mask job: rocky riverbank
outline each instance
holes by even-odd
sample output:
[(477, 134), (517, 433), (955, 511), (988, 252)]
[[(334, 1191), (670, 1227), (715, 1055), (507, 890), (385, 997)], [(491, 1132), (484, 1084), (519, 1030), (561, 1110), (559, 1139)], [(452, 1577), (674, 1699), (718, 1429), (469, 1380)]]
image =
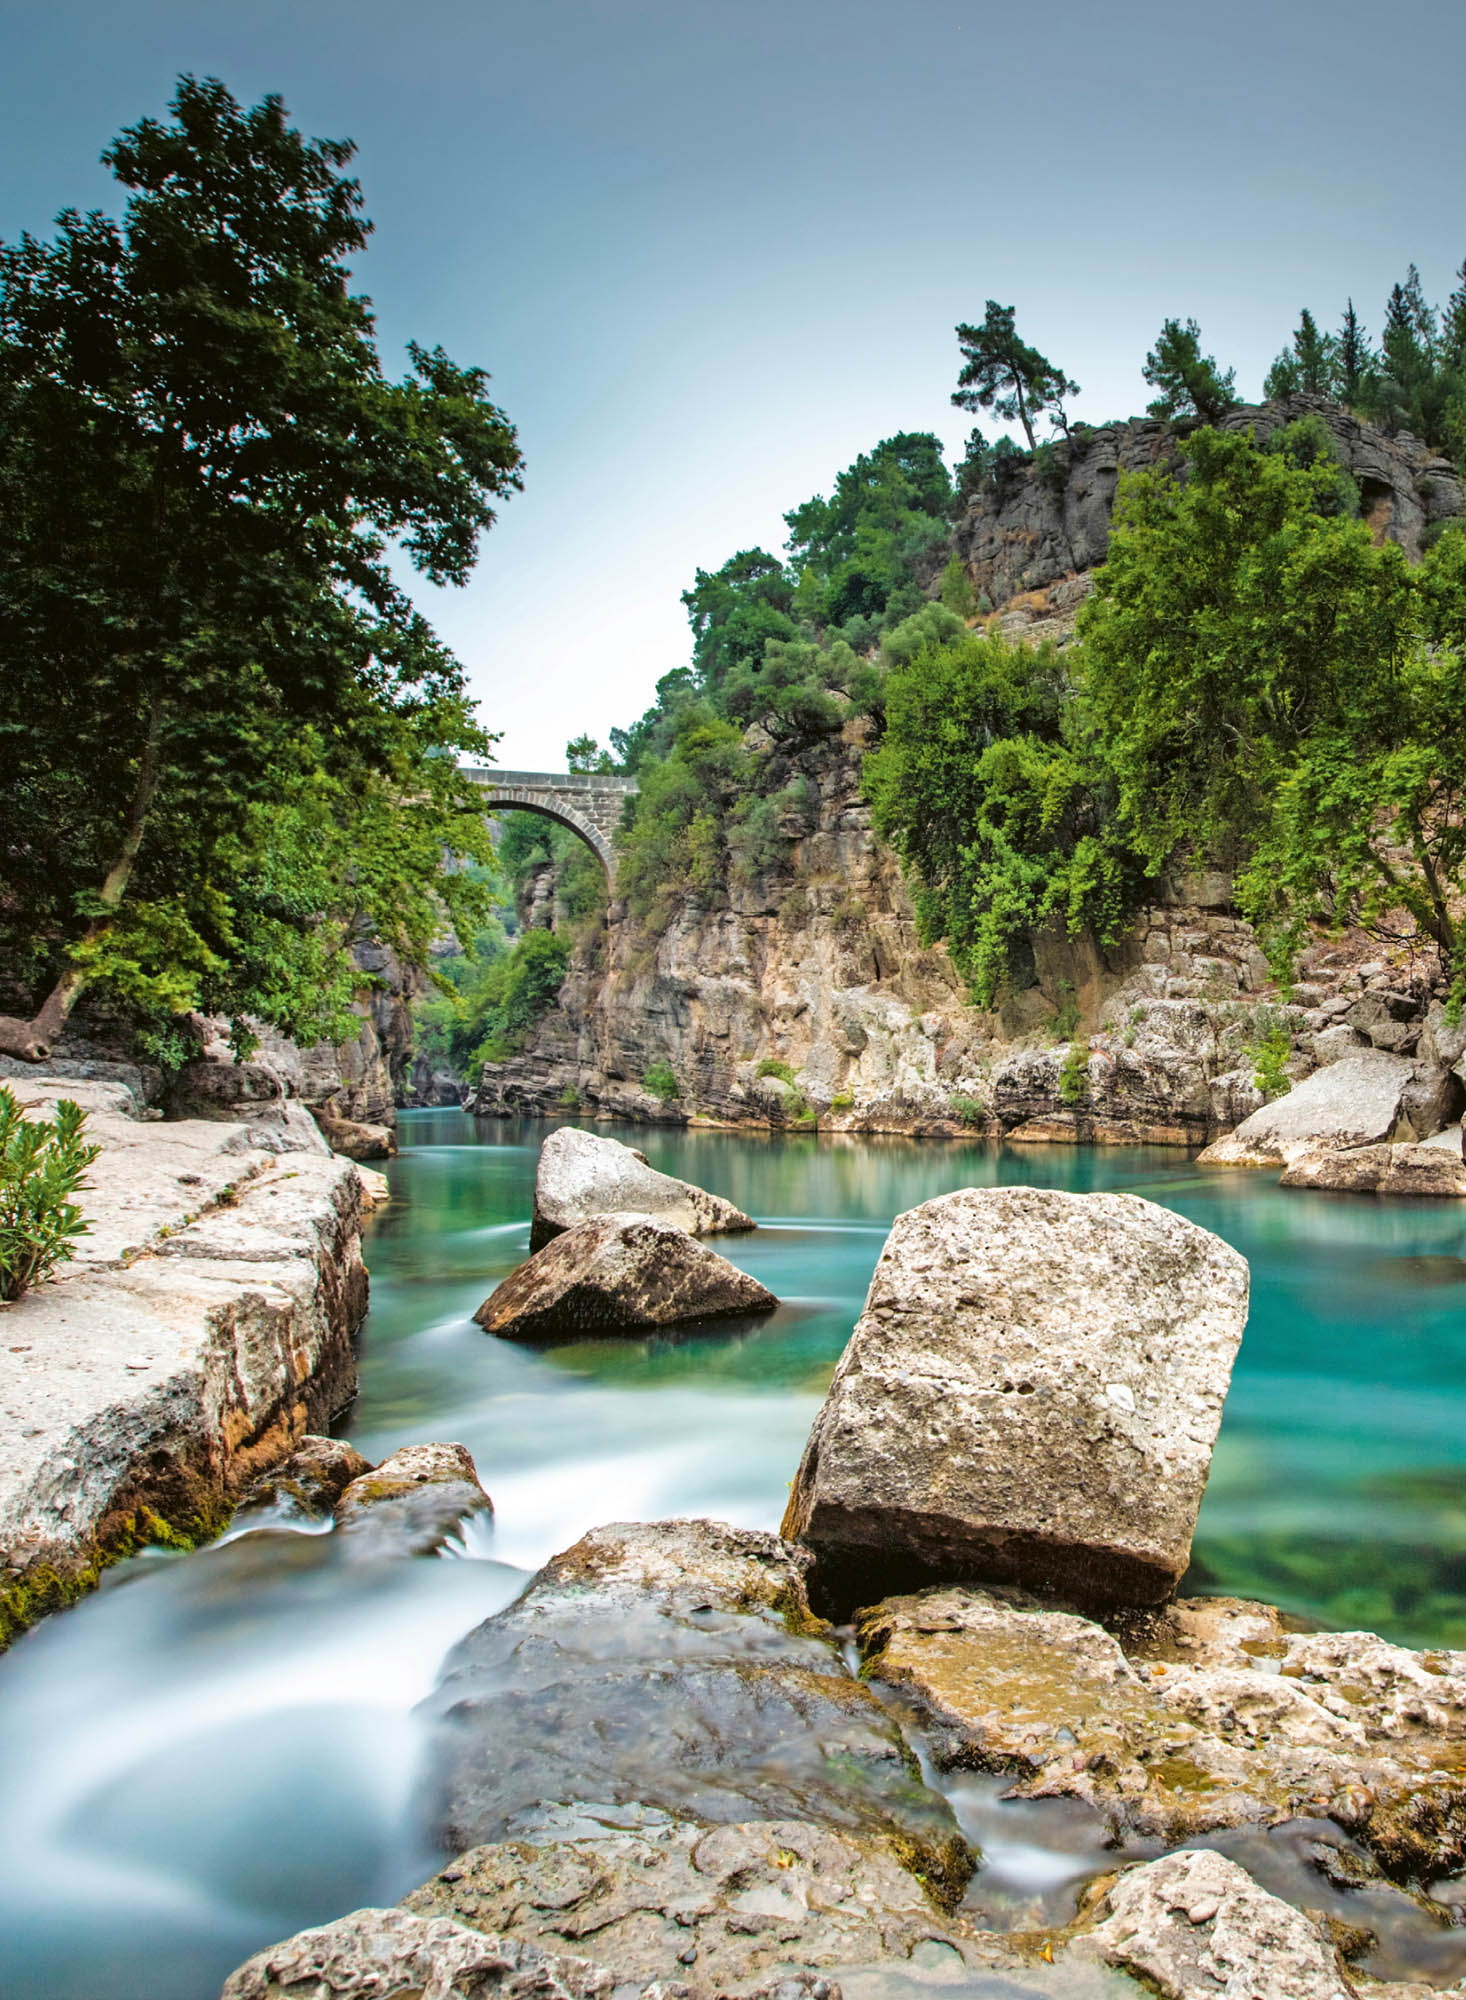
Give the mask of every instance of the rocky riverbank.
[(104, 1565), (147, 1544), (188, 1546), (217, 1532), (252, 1478), (289, 1454), (304, 1433), (323, 1430), (355, 1393), (353, 1336), (366, 1307), (367, 1281), (359, 1250), (364, 1181), (355, 1164), (331, 1154), (303, 1106), (283, 1101), (259, 1119), (150, 1119), (125, 1085), (30, 1074), (10, 1084), (23, 1106), (43, 1107), (70, 1096), (87, 1110), (89, 1135), (103, 1145), (81, 1205), (91, 1226), (58, 1278), (0, 1311), (0, 1643), (92, 1586)]

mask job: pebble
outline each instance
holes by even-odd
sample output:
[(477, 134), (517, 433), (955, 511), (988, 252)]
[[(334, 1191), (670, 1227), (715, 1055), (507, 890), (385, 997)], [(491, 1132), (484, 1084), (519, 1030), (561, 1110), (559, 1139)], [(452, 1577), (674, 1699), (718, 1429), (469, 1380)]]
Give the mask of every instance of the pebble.
[(1194, 1925), (1200, 1925), (1211, 1921), (1218, 1915), (1221, 1901), (1213, 1896), (1199, 1901), (1187, 1908), (1186, 1913), (1189, 1921)]
[(136, 1356), (128, 1359), (125, 1364), (126, 1368), (130, 1370), (145, 1370), (151, 1367), (153, 1358)]

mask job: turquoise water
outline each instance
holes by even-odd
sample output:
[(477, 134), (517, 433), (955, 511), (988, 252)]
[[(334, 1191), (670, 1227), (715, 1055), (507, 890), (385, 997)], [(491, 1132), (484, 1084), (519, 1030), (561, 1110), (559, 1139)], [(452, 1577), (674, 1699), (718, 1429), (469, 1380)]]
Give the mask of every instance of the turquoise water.
[[(649, 1131), (622, 1132), (658, 1165), (728, 1195), (760, 1220), (758, 1232), (719, 1245), (785, 1301), (771, 1318), (679, 1338), (586, 1342), (533, 1351), (486, 1337), (469, 1315), (526, 1250), (535, 1162), (547, 1125), (475, 1122), (450, 1111), (405, 1114), (390, 1203), (368, 1226), (373, 1306), (362, 1336), (360, 1397), (339, 1428), (372, 1457), (429, 1437), (467, 1443), (496, 1504), (496, 1524), (438, 1560), (349, 1564), (333, 1536), (270, 1520), (187, 1557), (152, 1553), (114, 1569), (91, 1599), (41, 1625), (0, 1659), (0, 1991), (13, 2000), (215, 2000), (224, 1975), (253, 1950), (359, 1904), (393, 1902), (430, 1872), (437, 1857), (417, 1809), (425, 1737), (416, 1713), (453, 1641), (515, 1596), (533, 1567), (600, 1521), (704, 1513), (752, 1526), (775, 1526), (806, 1435), (894, 1214), (951, 1187), (1009, 1182), (1134, 1192), (1171, 1206), (1237, 1245), (1253, 1266), (1253, 1301), (1197, 1538), (1196, 1585), (1263, 1595), (1328, 1624), (1368, 1626), (1412, 1643), (1466, 1641), (1466, 1221), (1458, 1207), (1281, 1192), (1265, 1175), (1203, 1172), (1170, 1151), (1101, 1152)], [(979, 1780), (962, 1809), (988, 1856), (975, 1890), (995, 1905), (1066, 1896), (1097, 1865), (1093, 1829), (1037, 1807), (999, 1804), (1000, 1780)], [(1416, 1937), (1401, 1964), (1436, 1967)]]
[(364, 1335), (361, 1396), (345, 1428), (370, 1457), (409, 1439), (452, 1436), (471, 1448), (498, 1508), (495, 1554), (531, 1568), (595, 1521), (705, 1512), (746, 1526), (775, 1526), (812, 1417), (856, 1317), (891, 1218), (926, 1198), (959, 1186), (1015, 1183), (1134, 1193), (1167, 1205), (1233, 1243), (1252, 1266), (1252, 1302), (1197, 1535), (1192, 1587), (1264, 1596), (1333, 1626), (1367, 1626), (1407, 1643), (1466, 1643), (1466, 1219), (1459, 1205), (1281, 1191), (1267, 1174), (1199, 1168), (1169, 1149), (999, 1148), (984, 1142), (851, 1141), (608, 1127), (662, 1168), (726, 1194), (760, 1221), (759, 1232), (719, 1245), (785, 1301), (769, 1320), (689, 1337), (586, 1342), (535, 1352), (484, 1337), (468, 1316), (526, 1252), (535, 1162), (547, 1124), (473, 1120), (453, 1110), (404, 1114), (402, 1155), (390, 1166), (395, 1199), (370, 1226), (373, 1309)]

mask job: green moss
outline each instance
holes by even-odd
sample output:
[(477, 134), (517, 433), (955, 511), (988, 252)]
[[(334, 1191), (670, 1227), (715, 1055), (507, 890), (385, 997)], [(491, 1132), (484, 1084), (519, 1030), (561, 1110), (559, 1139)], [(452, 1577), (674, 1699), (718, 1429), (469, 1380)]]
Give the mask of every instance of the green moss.
[(792, 1087), (796, 1084), (795, 1072), (789, 1064), (779, 1059), (763, 1058), (757, 1065), (756, 1076), (760, 1079), (772, 1077)]
[(105, 1535), (79, 1552), (72, 1562), (39, 1561), (0, 1584), (0, 1652), (42, 1618), (76, 1602), (96, 1586), (105, 1568), (150, 1546), (188, 1552), (215, 1538), (227, 1525), (233, 1510), (224, 1502), (205, 1502), (195, 1515), (181, 1523), (169, 1521), (145, 1504), (108, 1522)]

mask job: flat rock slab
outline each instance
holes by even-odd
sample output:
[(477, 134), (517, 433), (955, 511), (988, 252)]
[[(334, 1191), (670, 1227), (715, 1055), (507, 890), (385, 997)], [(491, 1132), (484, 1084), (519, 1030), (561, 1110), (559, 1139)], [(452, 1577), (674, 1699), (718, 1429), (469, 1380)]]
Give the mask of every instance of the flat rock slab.
[(400, 1449), (374, 1468), (366, 1468), (345, 1487), (335, 1508), (336, 1530), (353, 1559), (388, 1559), (436, 1553), (472, 1514), (493, 1513), (492, 1502), (479, 1481), (473, 1458), (464, 1446), (454, 1443), (426, 1443)]
[(1282, 1097), (1254, 1112), (1235, 1131), (1212, 1144), (1199, 1157), (1202, 1164), (1251, 1166), (1290, 1165), (1305, 1154), (1352, 1148), (1390, 1140), (1400, 1120), (1406, 1092), (1416, 1067), (1410, 1059), (1378, 1050), (1344, 1057), (1314, 1072)]
[(769, 1290), (673, 1223), (641, 1214), (611, 1214), (571, 1227), (554, 1237), (499, 1285), (473, 1317), (486, 1331), (512, 1339), (533, 1340), (645, 1331), (694, 1321), (773, 1311), (779, 1302)]
[(448, 1849), (536, 1834), (566, 1809), (634, 1807), (707, 1823), (789, 1818), (897, 1838), (931, 1880), (960, 1894), (973, 1862), (947, 1805), (914, 1776), (909, 1751), (894, 1720), (851, 1672), (824, 1628), (809, 1612), (803, 1581), (809, 1559), (768, 1536), (695, 1521), (600, 1528), (545, 1568), (516, 1603), (478, 1627), (452, 1654), (430, 1708), (444, 1724), (439, 1745), (439, 1823)]
[(1448, 1144), (1421, 1143), (1417, 1144), (1384, 1144), (1298, 1156), (1280, 1177), (1279, 1185), (1288, 1188), (1311, 1188), (1327, 1191), (1438, 1198), (1466, 1198), (1466, 1161)]
[(840, 1608), (871, 1602), (893, 1590), (946, 1580), (1016, 1583), (1093, 1607), (1163, 1602), (1184, 1572), (1232, 1366), (1247, 1314), (1247, 1264), (1222, 1241), (1169, 1211), (1135, 1197), (1013, 1189), (956, 1191), (897, 1218), (798, 1470), (782, 1532), (817, 1552), (819, 1588)]
[(1319, 2000), (1355, 2000), (1359, 1990), (1344, 1974), (1337, 1955), (1306, 1916), (1262, 1889), (1238, 1864), (1212, 1852), (1186, 1852), (1127, 1871), (1109, 1890), (1100, 1907), (1100, 1920), (1070, 1947), (1065, 1961), (1095, 1957), (1140, 1979), (1157, 2000)]
[(949, 1588), (891, 1599), (863, 1614), (858, 1634), (870, 1681), (894, 1688), (925, 1717), (938, 1767), (983, 1769), (1013, 1775), (1018, 1796), (1078, 1799), (1104, 1816), (1116, 1841), (1137, 1837), (1173, 1843), (1222, 1830), (1296, 1819), (1331, 1820), (1396, 1880), (1433, 1880), (1466, 1866), (1466, 1653), (1410, 1652), (1367, 1634), (1289, 1633), (1274, 1608), (1235, 1600), (1178, 1600), (1123, 1645), (1110, 1631), (1078, 1615), (1042, 1609), (1022, 1596)]
[(651, 1168), (642, 1153), (615, 1140), (567, 1126), (552, 1133), (543, 1144), (537, 1172), (530, 1249), (537, 1250), (559, 1232), (589, 1220), (615, 1213), (636, 1213), (653, 1216), (694, 1236), (754, 1229), (754, 1221), (726, 1199)]

